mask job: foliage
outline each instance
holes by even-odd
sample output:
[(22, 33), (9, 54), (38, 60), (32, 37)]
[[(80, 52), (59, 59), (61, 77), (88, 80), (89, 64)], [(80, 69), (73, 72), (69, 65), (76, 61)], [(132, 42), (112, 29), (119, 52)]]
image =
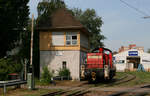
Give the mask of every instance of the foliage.
[(22, 38), (22, 33), (26, 32), (25, 31), (24, 29), (25, 29), (28, 23), (29, 8), (27, 4), (28, 4), (29, 0), (0, 0), (0, 13), (1, 11), (0, 18), (1, 18), (0, 21), (0, 26), (1, 30), (0, 35), (0, 45), (1, 43), (2, 47), (0, 47), (0, 58), (6, 56), (6, 52), (9, 50), (10, 50), (15, 47), (18, 46), (21, 36)]
[(63, 68), (59, 70), (58, 73), (59, 76), (66, 76), (66, 77), (70, 76), (70, 70), (66, 68)]
[(52, 71), (51, 73), (45, 65), (43, 68), (43, 72), (41, 78), (41, 82), (46, 83), (50, 83), (51, 81), (52, 75), (53, 77)]
[(127, 72), (130, 74), (135, 75), (137, 79), (136, 80), (129, 83), (131, 85), (143, 84), (147, 84), (150, 83), (150, 72), (146, 72), (138, 71), (136, 72)]
[(22, 57), (22, 58), (26, 58), (29, 59), (30, 57), (30, 42), (31, 34), (30, 36), (31, 32), (30, 29), (31, 31), (31, 19), (29, 19), (28, 22), (28, 26), (26, 28), (26, 32), (22, 33), (22, 42), (20, 46), (20, 49), (18, 55)]
[[(115, 78), (115, 79), (119, 79), (125, 76), (127, 75), (125, 74), (130, 74), (137, 77), (136, 78), (135, 80), (130, 80), (132, 81), (122, 83), (119, 85), (116, 86), (132, 86), (143, 84), (147, 84), (150, 83), (150, 72), (134, 71), (136, 72), (117, 72)], [(117, 85), (113, 85), (115, 86)]]
[(119, 52), (115, 51), (114, 50), (113, 55), (118, 54), (118, 53)]
[[(45, 27), (46, 23), (46, 21), (49, 25), (50, 20), (49, 22), (50, 19), (51, 21), (50, 15), (51, 17), (51, 15), (56, 9), (61, 8), (65, 8), (66, 6), (63, 0), (44, 0), (40, 2), (39, 2), (37, 7), (38, 13), (37, 23), (38, 25), (36, 26)], [(49, 21), (48, 23), (47, 21)]]
[[(7, 96), (21, 96), (19, 95), (24, 96), (42, 96), (43, 94), (47, 94), (58, 91), (64, 91), (61, 89), (52, 89), (54, 88), (50, 89), (42, 88), (37, 88), (34, 90), (28, 90), (25, 88), (18, 88), (14, 90), (14, 88), (12, 87), (8, 88), (7, 89)], [(3, 96), (5, 95), (0, 95)], [(61, 95), (56, 95), (59, 96)]]
[[(30, 44), (31, 40), (30, 42), (31, 38), (31, 30), (30, 32), (31, 28), (31, 19), (28, 20), (28, 25), (26, 29), (28, 29), (26, 31), (22, 36), (22, 43), (20, 47), (20, 50), (18, 54), (21, 58), (21, 59), (25, 59), (26, 58), (29, 62), (30, 58)], [(34, 70), (35, 68), (36, 72), (34, 72), (34, 75), (39, 78), (39, 38), (38, 40), (39, 36), (39, 33), (35, 30), (34, 30), (33, 45), (33, 62)], [(36, 25), (35, 21), (34, 20), (34, 25)], [(30, 64), (26, 65), (29, 66), (29, 65)]]
[(13, 60), (13, 58), (4, 58), (0, 59), (0, 80), (8, 80), (8, 74), (11, 73), (20, 73), (22, 66), (21, 64), (16, 61)]
[[(116, 76), (113, 78), (115, 79), (109, 82), (102, 82), (94, 85), (94, 87), (97, 86), (98, 88), (98, 86), (102, 88), (103, 87), (131, 87), (132, 86), (133, 87), (134, 86), (148, 84), (150, 83), (150, 72), (134, 71), (136, 72), (116, 72)], [(126, 81), (126, 80), (131, 78), (131, 77), (126, 75), (130, 74), (134, 76), (136, 76), (136, 78), (130, 81), (130, 80), (126, 82), (125, 82), (123, 81)], [(122, 83), (116, 84), (116, 82), (121, 82), (119, 81), (123, 82), (122, 81), (124, 82)]]
[(103, 47), (104, 45), (102, 41), (103, 40), (107, 38), (105, 36), (101, 34), (101, 29), (100, 29), (103, 23), (102, 19), (100, 18), (102, 17), (97, 16), (97, 15), (94, 9), (88, 9), (84, 11), (80, 10), (82, 9), (77, 9), (78, 8), (69, 11), (73, 12), (72, 13), (74, 17), (75, 16), (88, 30), (91, 34), (90, 38), (90, 42), (91, 48), (92, 49), (99, 47)]
[(148, 49), (147, 53), (150, 53), (150, 49)]

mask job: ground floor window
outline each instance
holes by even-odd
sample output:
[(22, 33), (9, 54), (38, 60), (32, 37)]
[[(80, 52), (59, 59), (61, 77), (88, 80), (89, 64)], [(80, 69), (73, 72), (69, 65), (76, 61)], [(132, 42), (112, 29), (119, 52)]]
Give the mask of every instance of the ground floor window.
[(62, 64), (62, 68), (65, 69), (66, 69), (66, 61), (63, 61)]

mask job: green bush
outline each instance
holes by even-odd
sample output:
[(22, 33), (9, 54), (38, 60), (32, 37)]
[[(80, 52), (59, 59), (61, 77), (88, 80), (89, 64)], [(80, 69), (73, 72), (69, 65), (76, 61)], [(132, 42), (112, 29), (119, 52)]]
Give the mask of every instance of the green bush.
[(53, 77), (52, 71), (51, 73), (45, 65), (43, 68), (43, 70), (41, 78), (41, 82), (44, 83), (50, 83), (51, 81), (52, 76)]
[(3, 58), (1, 59), (0, 60), (0, 81), (8, 80), (8, 74), (13, 73), (20, 73), (22, 68), (22, 65), (17, 62), (11, 58)]
[(66, 68), (62, 68), (64, 69), (60, 69), (58, 73), (59, 76), (70, 76), (70, 70)]

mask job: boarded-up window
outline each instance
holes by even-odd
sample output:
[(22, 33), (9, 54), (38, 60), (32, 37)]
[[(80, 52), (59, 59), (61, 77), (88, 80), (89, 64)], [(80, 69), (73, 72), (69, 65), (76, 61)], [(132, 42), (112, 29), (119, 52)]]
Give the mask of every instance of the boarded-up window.
[(57, 46), (61, 45), (64, 45), (64, 32), (52, 32), (52, 45), (59, 45)]

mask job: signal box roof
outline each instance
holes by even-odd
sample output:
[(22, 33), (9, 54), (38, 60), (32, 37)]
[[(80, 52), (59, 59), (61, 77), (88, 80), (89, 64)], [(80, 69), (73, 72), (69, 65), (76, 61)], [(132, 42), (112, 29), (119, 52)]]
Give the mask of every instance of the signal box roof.
[(83, 30), (81, 31), (88, 33), (89, 35), (89, 31), (81, 24), (79, 20), (78, 20), (73, 16), (72, 15), (69, 11), (66, 10), (68, 9), (62, 8), (61, 8), (57, 10), (51, 15), (50, 19), (44, 22), (40, 22), (38, 25), (37, 30), (60, 30), (65, 29), (76, 30), (74, 29), (79, 30)]

